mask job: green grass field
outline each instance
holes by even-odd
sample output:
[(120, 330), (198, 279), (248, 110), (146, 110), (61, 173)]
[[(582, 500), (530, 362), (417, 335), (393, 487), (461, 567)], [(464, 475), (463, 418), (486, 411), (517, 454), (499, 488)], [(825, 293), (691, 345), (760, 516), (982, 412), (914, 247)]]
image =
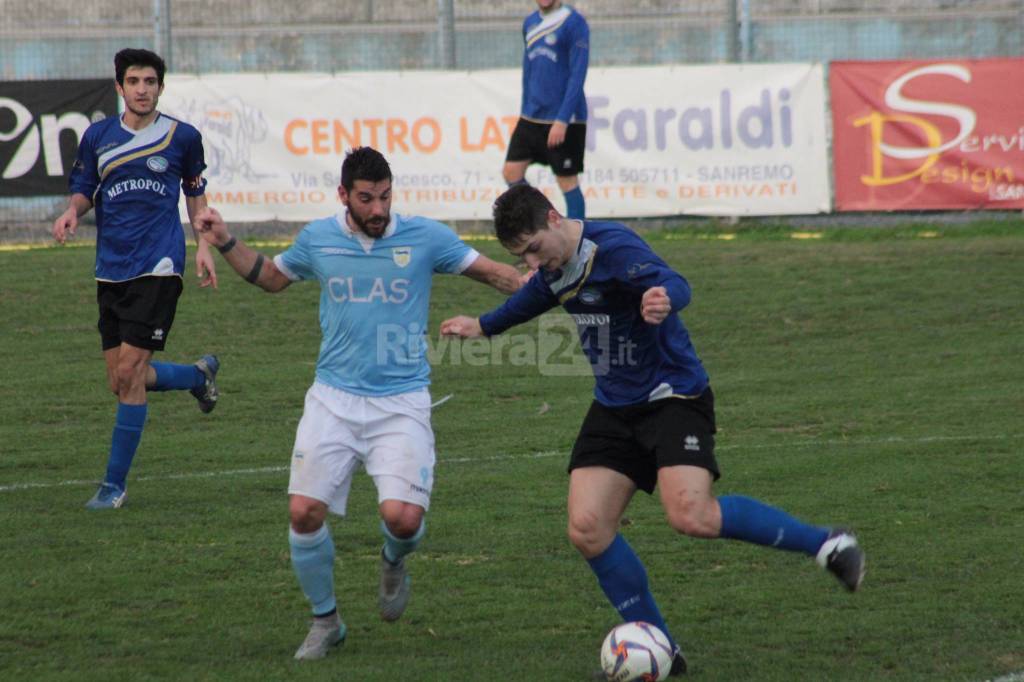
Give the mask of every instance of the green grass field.
[[(185, 393), (151, 394), (149, 420), (129, 483), (129, 506), (112, 513), (83, 510), (104, 468), (116, 401), (107, 392), (95, 321), (91, 247), (0, 252), (0, 680), (587, 680), (598, 664), (599, 645), (617, 617), (564, 535), (567, 455), (591, 396), (589, 376), (553, 377), (497, 354), (499, 362), (452, 362), (452, 346), (434, 371), (433, 396), (455, 395), (434, 413), (439, 461), (426, 541), (410, 561), (414, 596), (402, 622), (386, 625), (375, 612), (379, 542), (373, 485), (363, 473), (355, 481), (348, 519), (334, 521), (337, 596), (350, 633), (345, 648), (319, 663), (298, 664), (290, 658), (306, 632), (308, 608), (291, 572), (287, 541), (286, 465), (318, 349), (317, 286), (302, 284), (276, 296), (261, 293), (221, 266), (220, 291), (200, 291), (189, 277), (164, 360), (191, 362), (206, 351), (221, 357), (221, 405), (207, 417)], [(807, 558), (738, 543), (680, 538), (667, 527), (655, 498), (636, 497), (623, 532), (647, 566), (654, 592), (698, 680), (987, 680), (1024, 672), (1024, 584), (1020, 572), (1024, 534), (1024, 222), (1008, 220), (959, 226), (870, 229), (832, 228), (793, 239), (785, 226), (742, 229), (728, 236), (709, 228), (649, 234), (652, 246), (691, 281), (695, 300), (683, 314), (717, 392), (721, 478), (716, 491), (756, 496), (812, 522), (851, 524), (868, 551), (868, 575), (861, 593), (848, 594)], [(433, 300), (431, 341), (441, 320), (455, 313), (477, 313), (500, 301), (500, 295), (463, 277), (437, 277)], [(488, 255), (502, 257), (494, 242), (476, 243)]]

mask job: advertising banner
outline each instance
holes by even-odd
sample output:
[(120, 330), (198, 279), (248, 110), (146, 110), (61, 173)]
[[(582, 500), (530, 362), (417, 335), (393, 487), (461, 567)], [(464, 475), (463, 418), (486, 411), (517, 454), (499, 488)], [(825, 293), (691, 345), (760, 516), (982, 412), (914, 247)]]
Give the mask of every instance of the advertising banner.
[(118, 100), (112, 79), (68, 80), (0, 82), (0, 197), (20, 197), (68, 194), (67, 175), (74, 162), (79, 141), (91, 122), (116, 114)]
[[(336, 191), (345, 150), (362, 145), (374, 146), (389, 159), (394, 175), (394, 211), (443, 219), (488, 219), (493, 200), (505, 189), (501, 169), (519, 107), (521, 76), (518, 70), (462, 72), (375, 72), (371, 73), (169, 76), (159, 109), (194, 124), (204, 134), (209, 200), (230, 220), (309, 220), (338, 210)], [(823, 71), (819, 64), (781, 64), (590, 69), (586, 86), (589, 109), (585, 170), (580, 178), (589, 216), (726, 215), (807, 214), (830, 209)], [(547, 192), (558, 209), (564, 206), (550, 169), (534, 165), (526, 178)]]
[(939, 209), (1012, 209), (1024, 207), (1024, 58), (924, 61), (835, 62), (830, 65), (831, 104), (833, 115), (833, 161), (837, 210), (848, 211)]

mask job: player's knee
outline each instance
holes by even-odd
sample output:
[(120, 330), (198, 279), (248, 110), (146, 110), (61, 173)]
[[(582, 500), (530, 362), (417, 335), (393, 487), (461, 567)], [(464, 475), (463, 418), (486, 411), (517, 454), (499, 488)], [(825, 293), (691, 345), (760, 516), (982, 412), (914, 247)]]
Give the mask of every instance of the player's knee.
[(316, 500), (299, 496), (293, 496), (290, 500), (289, 504), (290, 522), (292, 527), (297, 533), (306, 534), (315, 532), (322, 526), (326, 517), (326, 505)]
[(400, 504), (382, 509), (382, 517), (390, 533), (399, 538), (409, 538), (416, 534), (422, 524), (423, 508), (413, 504)]
[(608, 530), (597, 514), (590, 512), (571, 512), (569, 518), (567, 531), (570, 542), (582, 553), (586, 556), (591, 556), (597, 553), (601, 547), (607, 545)]
[(516, 167), (507, 164), (503, 167), (502, 172), (503, 178), (506, 183), (510, 185), (522, 181), (525, 174)]
[(717, 533), (713, 523), (710, 505), (714, 498), (680, 496), (666, 511), (667, 518), (671, 527), (678, 532), (688, 536), (702, 538), (711, 538), (716, 537)]

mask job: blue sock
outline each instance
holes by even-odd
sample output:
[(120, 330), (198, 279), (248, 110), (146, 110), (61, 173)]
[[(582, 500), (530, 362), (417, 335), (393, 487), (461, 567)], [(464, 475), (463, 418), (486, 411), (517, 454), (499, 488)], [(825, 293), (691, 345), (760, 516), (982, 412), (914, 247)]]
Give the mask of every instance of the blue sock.
[(625, 622), (642, 621), (655, 625), (665, 633), (674, 651), (676, 644), (668, 630), (649, 588), (646, 570), (630, 546), (620, 534), (605, 551), (596, 557), (587, 560), (607, 598), (620, 614)]
[(575, 188), (563, 194), (567, 209), (567, 217), (571, 219), (578, 219), (583, 220), (585, 217), (585, 202), (583, 194), (578, 186)]
[(385, 541), (383, 551), (385, 559), (391, 563), (396, 564), (405, 556), (415, 550), (425, 533), (425, 521), (421, 521), (420, 527), (412, 537), (408, 538), (399, 538), (393, 535), (388, 529), (386, 524), (382, 521), (381, 526)]
[(155, 384), (147, 389), (153, 391), (185, 390), (205, 386), (205, 375), (194, 365), (187, 365), (159, 362), (150, 362), (151, 366), (155, 370), (156, 376)]
[(751, 498), (742, 496), (731, 495), (718, 498), (721, 510), (722, 520), (721, 537), (741, 540), (756, 544), (815, 555), (828, 537), (828, 530), (803, 523), (783, 511)]
[(334, 545), (326, 522), (321, 528), (311, 534), (299, 534), (289, 527), (289, 541), (292, 566), (304, 593), (311, 603), (314, 616), (325, 615), (336, 609), (333, 578), (334, 570)]
[(114, 429), (112, 435), (105, 482), (117, 485), (121, 490), (125, 490), (126, 478), (141, 438), (147, 415), (147, 404), (133, 405), (119, 402)]

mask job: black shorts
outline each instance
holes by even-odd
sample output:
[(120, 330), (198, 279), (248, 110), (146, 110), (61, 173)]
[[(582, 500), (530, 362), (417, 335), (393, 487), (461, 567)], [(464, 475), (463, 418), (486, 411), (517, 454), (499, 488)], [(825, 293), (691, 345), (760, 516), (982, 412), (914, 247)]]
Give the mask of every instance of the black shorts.
[(689, 465), (707, 469), (716, 481), (721, 476), (714, 455), (715, 417), (713, 391), (708, 387), (700, 396), (690, 399), (674, 397), (641, 404), (622, 407), (608, 407), (594, 401), (585, 418), (572, 452), (568, 470), (591, 466), (601, 466), (622, 473), (634, 481), (638, 488), (650, 494), (655, 489), (659, 468), (676, 465)]
[(559, 147), (548, 148), (547, 141), (551, 123), (540, 123), (520, 118), (512, 135), (505, 161), (539, 163), (548, 165), (556, 176), (575, 176), (582, 172), (586, 137), (586, 123), (569, 123), (564, 141)]
[(104, 351), (120, 346), (122, 342), (137, 347), (154, 351), (163, 350), (175, 316), (177, 302), (183, 290), (182, 278), (178, 276), (148, 276), (122, 282), (97, 282), (97, 301), (99, 309), (98, 327)]

